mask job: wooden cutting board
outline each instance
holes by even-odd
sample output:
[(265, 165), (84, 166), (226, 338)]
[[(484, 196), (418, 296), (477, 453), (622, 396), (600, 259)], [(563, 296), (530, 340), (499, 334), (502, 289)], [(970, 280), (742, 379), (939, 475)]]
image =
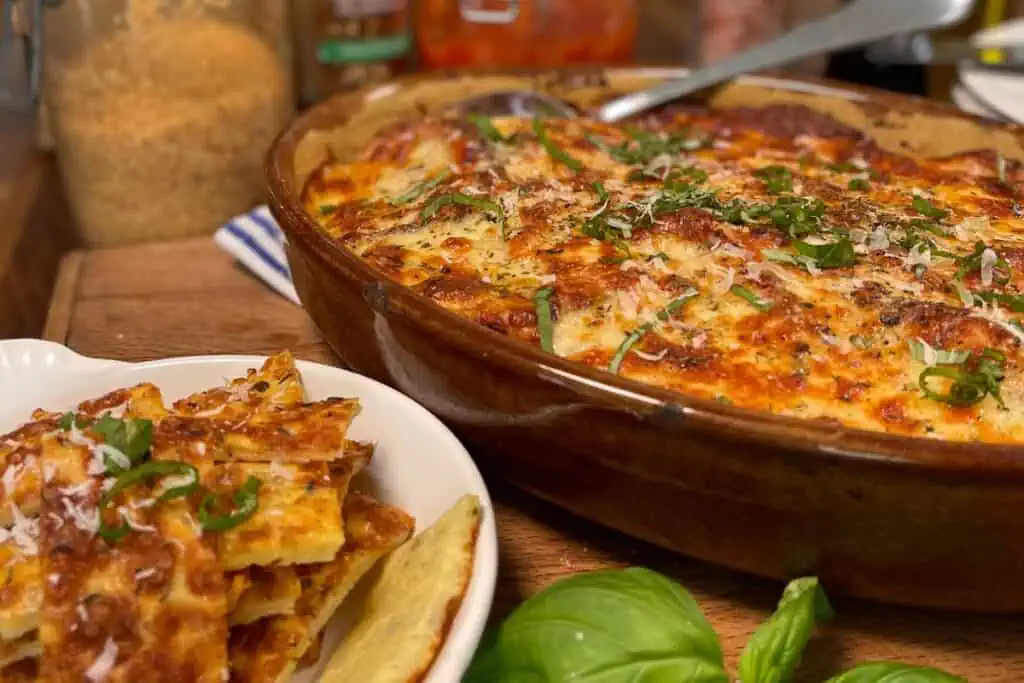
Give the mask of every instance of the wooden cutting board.
[[(86, 355), (134, 361), (172, 356), (221, 353), (267, 354), (288, 347), (300, 358), (333, 364), (338, 362), (302, 309), (278, 296), (239, 267), (207, 238), (179, 242), (70, 253), (62, 262), (44, 336)], [(643, 565), (674, 577), (696, 597), (719, 634), (732, 671), (746, 639), (773, 608), (782, 586), (682, 558), (597, 526), (528, 497), (489, 476), (500, 536), (500, 576), (494, 614), (503, 616), (520, 601), (559, 577), (596, 568)], [(965, 677), (973, 683), (1010, 683), (1024, 680), (1024, 618), (981, 617), (868, 604), (834, 597), (837, 619), (820, 629), (806, 654), (797, 682), (818, 683), (856, 662), (884, 659), (936, 666)]]

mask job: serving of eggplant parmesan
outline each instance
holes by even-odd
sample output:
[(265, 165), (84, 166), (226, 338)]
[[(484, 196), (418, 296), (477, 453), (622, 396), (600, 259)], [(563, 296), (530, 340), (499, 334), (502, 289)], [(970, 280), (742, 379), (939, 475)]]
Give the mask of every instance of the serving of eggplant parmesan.
[(304, 187), (304, 206), (327, 234), (386, 277), (481, 325), (561, 357), (657, 387), (748, 408), (871, 430), (963, 441), (1024, 442), (1024, 384), (1021, 367), (1024, 324), (1024, 207), (1021, 164), (988, 150), (935, 159), (884, 149), (863, 134), (806, 107), (776, 106), (763, 109), (689, 109), (660, 114), (629, 125), (551, 118), (428, 118), (383, 129), (355, 163), (326, 162)]

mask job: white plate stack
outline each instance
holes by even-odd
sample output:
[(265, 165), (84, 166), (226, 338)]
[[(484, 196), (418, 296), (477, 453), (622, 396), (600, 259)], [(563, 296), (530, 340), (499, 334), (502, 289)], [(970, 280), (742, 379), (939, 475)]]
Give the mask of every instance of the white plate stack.
[[(958, 82), (952, 88), (951, 96), (957, 106), (970, 113), (1024, 125), (1024, 69), (1013, 71), (999, 71), (964, 64), (958, 68)], [(975, 45), (996, 47), (1000, 45), (1019, 44), (1024, 43), (1024, 18), (1017, 18), (979, 32), (970, 39)]]

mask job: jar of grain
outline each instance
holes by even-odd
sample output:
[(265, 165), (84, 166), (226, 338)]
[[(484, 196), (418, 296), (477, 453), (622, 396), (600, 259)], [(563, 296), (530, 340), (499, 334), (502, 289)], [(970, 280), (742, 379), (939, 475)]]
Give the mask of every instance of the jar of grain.
[(46, 44), (43, 94), (62, 174), (83, 241), (90, 245), (109, 245), (212, 233), (219, 225), (262, 201), (262, 157), (270, 142), (294, 112), (288, 3), (278, 0), (104, 0), (100, 2), (63, 1), (44, 13)]

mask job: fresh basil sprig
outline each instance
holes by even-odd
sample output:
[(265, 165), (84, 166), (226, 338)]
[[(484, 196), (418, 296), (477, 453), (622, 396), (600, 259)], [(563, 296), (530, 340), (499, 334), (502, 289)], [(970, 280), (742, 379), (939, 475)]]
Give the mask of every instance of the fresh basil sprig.
[(792, 581), (788, 584), (774, 614), (756, 630), (748, 642), (741, 656), (739, 667), (739, 678), (742, 683), (781, 683), (789, 680), (811, 636), (817, 621), (829, 619), (833, 616), (832, 609), (816, 578), (806, 577)]
[(481, 646), (461, 683), (568, 683), (572, 681), (599, 681), (603, 683), (670, 681), (674, 683), (729, 683), (716, 635), (692, 597), (678, 584), (659, 574), (640, 568), (588, 572), (562, 579), (521, 604)]
[(893, 662), (872, 662), (859, 665), (829, 680), (825, 683), (967, 683), (966, 679), (929, 667), (921, 667)]
[[(681, 587), (665, 577), (643, 568), (588, 572), (562, 579), (525, 601), (499, 627), (487, 633), (461, 683), (726, 683), (737, 678), (728, 676), (717, 637), (693, 598)], [(818, 579), (806, 577), (789, 582), (774, 614), (752, 636), (741, 657), (738, 678), (742, 683), (788, 683), (817, 622), (833, 615)], [(934, 669), (887, 662), (863, 664), (832, 679), (827, 683), (967, 683), (958, 677)]]

